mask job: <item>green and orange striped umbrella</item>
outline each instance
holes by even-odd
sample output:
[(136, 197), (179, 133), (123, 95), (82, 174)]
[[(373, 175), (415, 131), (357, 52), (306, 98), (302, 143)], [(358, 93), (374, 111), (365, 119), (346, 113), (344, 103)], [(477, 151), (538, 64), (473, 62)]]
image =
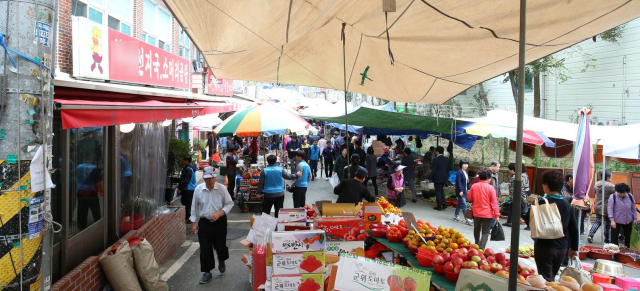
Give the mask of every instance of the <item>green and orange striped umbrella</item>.
[(220, 136), (231, 136), (235, 134), (240, 137), (254, 137), (262, 134), (267, 136), (286, 133), (288, 129), (292, 132), (299, 132), (307, 130), (311, 127), (308, 122), (302, 118), (293, 110), (270, 104), (263, 104), (250, 107), (237, 112), (228, 118), (213, 130)]

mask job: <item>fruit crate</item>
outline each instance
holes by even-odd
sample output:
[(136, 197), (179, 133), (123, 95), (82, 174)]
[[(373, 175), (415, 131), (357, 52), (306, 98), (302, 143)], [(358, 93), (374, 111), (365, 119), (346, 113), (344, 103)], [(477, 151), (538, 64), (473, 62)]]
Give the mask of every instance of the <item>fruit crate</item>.
[(240, 189), (244, 188), (248, 188), (248, 192), (246, 192), (240, 191), (240, 192), (243, 196), (244, 200), (248, 202), (254, 202), (263, 201), (257, 192), (257, 186), (251, 186), (250, 182), (257, 182), (260, 180), (256, 179), (241, 179), (240, 182)]

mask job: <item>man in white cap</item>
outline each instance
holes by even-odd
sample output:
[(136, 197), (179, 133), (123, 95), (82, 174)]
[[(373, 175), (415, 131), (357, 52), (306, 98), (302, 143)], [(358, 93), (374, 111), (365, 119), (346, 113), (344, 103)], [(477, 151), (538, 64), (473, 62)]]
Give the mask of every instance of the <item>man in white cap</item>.
[(198, 234), (198, 238), (200, 246), (200, 256), (201, 270), (204, 274), (199, 284), (206, 284), (212, 280), (211, 270), (215, 268), (215, 260), (213, 252), (215, 250), (218, 256), (219, 268), (220, 273), (224, 273), (226, 269), (224, 261), (229, 258), (229, 253), (226, 245), (227, 227), (227, 216), (234, 204), (232, 199), (225, 186), (215, 181), (217, 176), (213, 167), (205, 167), (203, 175), (204, 183), (197, 186), (194, 192), (190, 219), (193, 223), (191, 229), (194, 234)]

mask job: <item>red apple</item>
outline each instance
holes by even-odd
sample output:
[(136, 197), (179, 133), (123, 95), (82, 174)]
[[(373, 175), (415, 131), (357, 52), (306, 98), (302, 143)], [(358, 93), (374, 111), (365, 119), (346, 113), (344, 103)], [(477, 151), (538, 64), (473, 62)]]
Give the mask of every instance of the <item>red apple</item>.
[(492, 263), (490, 266), (491, 272), (494, 273), (495, 273), (503, 269), (503, 266), (497, 263)]
[(485, 250), (483, 254), (488, 257), (491, 256), (493, 256), (495, 254), (493, 250), (489, 248), (485, 249)]
[(484, 271), (489, 272), (491, 273), (491, 269), (489, 265), (483, 265), (485, 266), (481, 266), (480, 269)]
[(468, 268), (478, 268), (478, 263), (474, 261), (469, 261), (467, 265), (468, 265)]
[(444, 253), (441, 255), (444, 261), (445, 262), (446, 262), (450, 261), (451, 257), (449, 253)]
[(486, 260), (490, 263), (496, 263), (496, 261), (495, 257), (491, 256), (489, 258), (488, 256)]
[(506, 260), (506, 257), (504, 253), (496, 253), (494, 256), (496, 260), (496, 261), (500, 262)]
[(452, 261), (454, 265), (454, 266), (458, 266), (463, 264), (464, 262), (460, 257), (456, 257), (456, 258), (452, 260)]
[(454, 268), (454, 273), (459, 274), (462, 268), (462, 266), (460, 265), (456, 266)]
[(482, 254), (479, 255), (479, 256), (482, 260), (486, 260), (486, 257)]
[(454, 266), (451, 262), (447, 262), (446, 264), (445, 262), (443, 269), (445, 270), (443, 271), (449, 272), (453, 272), (455, 267)]
[(488, 261), (484, 260), (483, 260), (477, 264), (481, 265), (480, 266), (490, 265)]
[(481, 254), (477, 251), (479, 250), (474, 249), (470, 249), (472, 250), (469, 250), (468, 255), (471, 257), (475, 256), (479, 256)]
[(508, 266), (506, 260), (502, 260), (504, 261), (500, 261), (499, 264), (503, 266), (503, 268), (509, 267)]
[(444, 264), (444, 260), (441, 255), (437, 255), (433, 257), (432, 263), (435, 265), (442, 265)]
[(522, 272), (524, 270), (524, 266), (520, 263), (518, 262), (517, 266), (518, 270), (518, 272)]
[(464, 260), (462, 261), (468, 261), (470, 257), (469, 257), (468, 253), (462, 253), (458, 256)]
[(472, 258), (471, 256), (471, 261), (475, 262), (477, 263), (481, 261), (481, 258), (478, 256), (473, 256)]
[(506, 267), (509, 267), (510, 265), (510, 259), (506, 259)]

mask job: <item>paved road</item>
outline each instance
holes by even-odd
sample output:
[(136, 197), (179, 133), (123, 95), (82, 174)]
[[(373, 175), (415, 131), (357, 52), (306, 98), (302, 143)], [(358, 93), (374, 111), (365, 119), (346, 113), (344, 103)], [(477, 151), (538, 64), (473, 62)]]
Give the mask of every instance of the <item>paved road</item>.
[[(199, 285), (198, 281), (202, 274), (199, 269), (199, 249), (197, 243), (197, 236), (188, 232), (186, 242), (180, 250), (161, 266), (161, 272), (166, 276), (173, 273), (168, 280), (169, 285), (171, 290), (211, 290), (211, 288), (224, 288), (224, 290), (251, 290), (247, 268), (240, 260), (243, 255), (248, 253), (247, 249), (239, 243), (245, 236), (243, 235), (234, 239), (229, 239), (227, 244), (230, 250), (230, 260), (226, 262), (227, 267), (226, 274), (220, 275), (217, 269), (213, 271), (214, 281), (205, 285)], [(437, 226), (453, 227), (457, 229), (473, 241), (473, 227), (452, 220), (454, 213), (454, 209), (450, 208), (444, 211), (438, 211), (431, 209), (434, 205), (424, 201), (419, 201), (415, 203), (410, 202), (401, 210), (413, 212), (418, 220), (428, 221)], [(234, 207), (228, 218), (229, 222), (228, 228), (238, 236), (248, 232), (250, 215), (257, 214), (260, 208), (256, 205), (250, 213), (242, 213), (238, 207)], [(328, 181), (318, 179), (310, 183), (306, 199), (308, 205), (319, 200), (335, 200), (336, 198)], [(502, 251), (510, 244), (511, 228), (504, 227), (505, 234), (507, 241), (498, 242), (490, 241), (486, 247)], [(521, 230), (520, 235), (520, 245), (533, 245), (529, 231)], [(640, 271), (629, 268), (625, 268), (628, 277), (640, 277)], [(293, 207), (293, 202), (288, 192), (285, 201), (285, 207)], [(523, 261), (530, 266), (535, 266), (533, 259)], [(595, 243), (601, 245), (598, 232)], [(594, 263), (589, 258), (584, 262)], [(502, 218), (501, 223), (506, 221)], [(191, 229), (188, 224), (187, 230)]]

